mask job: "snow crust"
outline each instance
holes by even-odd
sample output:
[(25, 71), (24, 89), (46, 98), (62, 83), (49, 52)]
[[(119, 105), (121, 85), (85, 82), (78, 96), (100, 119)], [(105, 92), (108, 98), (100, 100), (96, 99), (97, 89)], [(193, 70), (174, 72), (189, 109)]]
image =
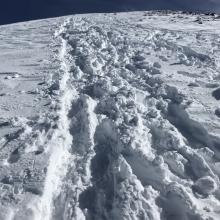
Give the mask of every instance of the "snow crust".
[[(57, 64), (57, 70), (48, 74), (48, 81), (44, 91), (51, 99), (47, 112), (33, 119), (23, 117), (11, 119), (13, 125), (22, 128), (14, 139), (21, 144), (16, 150), (5, 135), (0, 141), (1, 149), (14, 149), (1, 151), (1, 210), (0, 219), (21, 220), (68, 220), (72, 219), (83, 220), (194, 220), (218, 220), (220, 216), (220, 193), (219, 189), (220, 165), (220, 120), (218, 112), (219, 104), (220, 54), (220, 22), (217, 16), (193, 15), (178, 13), (135, 12), (131, 13), (80, 15), (68, 16), (62, 25), (54, 29), (55, 34), (53, 40), (54, 56), (49, 62)], [(19, 164), (23, 177), (16, 175), (11, 169), (15, 164)], [(29, 160), (35, 164), (24, 170), (19, 161)]]

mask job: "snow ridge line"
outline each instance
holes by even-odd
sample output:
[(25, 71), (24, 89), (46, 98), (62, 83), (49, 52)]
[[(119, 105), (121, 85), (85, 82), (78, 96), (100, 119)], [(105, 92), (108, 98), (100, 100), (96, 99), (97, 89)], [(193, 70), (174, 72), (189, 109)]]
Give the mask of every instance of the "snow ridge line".
[(35, 207), (33, 210), (33, 219), (38, 220), (50, 220), (52, 215), (53, 209), (53, 202), (55, 197), (60, 194), (62, 183), (62, 179), (65, 177), (70, 159), (70, 155), (69, 150), (71, 146), (72, 142), (72, 137), (69, 131), (70, 123), (68, 116), (69, 111), (71, 107), (72, 100), (73, 100), (76, 94), (75, 90), (68, 86), (68, 82), (70, 78), (68, 60), (67, 54), (68, 48), (67, 41), (61, 35), (65, 32), (65, 28), (69, 21), (67, 19), (56, 33), (55, 32), (55, 37), (61, 38), (61, 49), (59, 55), (59, 59), (61, 63), (60, 71), (63, 73), (59, 82), (60, 92), (61, 95), (59, 101), (59, 111), (57, 112), (59, 119), (57, 124), (57, 128), (54, 132), (53, 136), (47, 147), (51, 155), (49, 161), (45, 183), (43, 193), (40, 199), (36, 202)]

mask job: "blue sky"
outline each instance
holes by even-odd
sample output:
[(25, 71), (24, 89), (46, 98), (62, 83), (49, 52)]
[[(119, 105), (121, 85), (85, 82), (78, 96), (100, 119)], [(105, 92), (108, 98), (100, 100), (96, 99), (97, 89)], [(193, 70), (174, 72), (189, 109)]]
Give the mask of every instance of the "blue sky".
[(2, 0), (2, 3), (0, 3), (0, 24), (9, 23), (17, 21), (29, 20), (39, 18), (58, 16), (77, 13), (100, 12), (112, 12), (116, 11), (137, 10), (167, 9), (179, 10), (196, 11), (220, 11), (220, 0)]

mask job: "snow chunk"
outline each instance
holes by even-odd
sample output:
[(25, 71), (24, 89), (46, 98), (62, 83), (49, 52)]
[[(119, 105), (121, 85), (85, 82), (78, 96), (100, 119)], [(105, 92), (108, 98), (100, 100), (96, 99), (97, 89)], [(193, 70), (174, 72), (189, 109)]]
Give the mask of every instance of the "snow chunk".
[(195, 189), (199, 192), (205, 195), (209, 195), (214, 193), (217, 189), (217, 185), (215, 181), (212, 177), (208, 176), (204, 176), (206, 177), (203, 177), (197, 180), (195, 184)]

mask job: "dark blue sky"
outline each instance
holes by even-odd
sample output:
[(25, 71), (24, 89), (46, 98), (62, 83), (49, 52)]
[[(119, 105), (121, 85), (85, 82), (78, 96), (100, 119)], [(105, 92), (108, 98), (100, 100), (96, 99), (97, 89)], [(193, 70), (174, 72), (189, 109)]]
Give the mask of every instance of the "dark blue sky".
[(127, 11), (128, 10), (141, 10), (164, 9), (180, 10), (195, 11), (220, 11), (220, 0), (0, 0), (4, 3), (0, 3), (0, 24), (9, 23), (20, 21), (51, 17), (77, 13), (102, 12)]

